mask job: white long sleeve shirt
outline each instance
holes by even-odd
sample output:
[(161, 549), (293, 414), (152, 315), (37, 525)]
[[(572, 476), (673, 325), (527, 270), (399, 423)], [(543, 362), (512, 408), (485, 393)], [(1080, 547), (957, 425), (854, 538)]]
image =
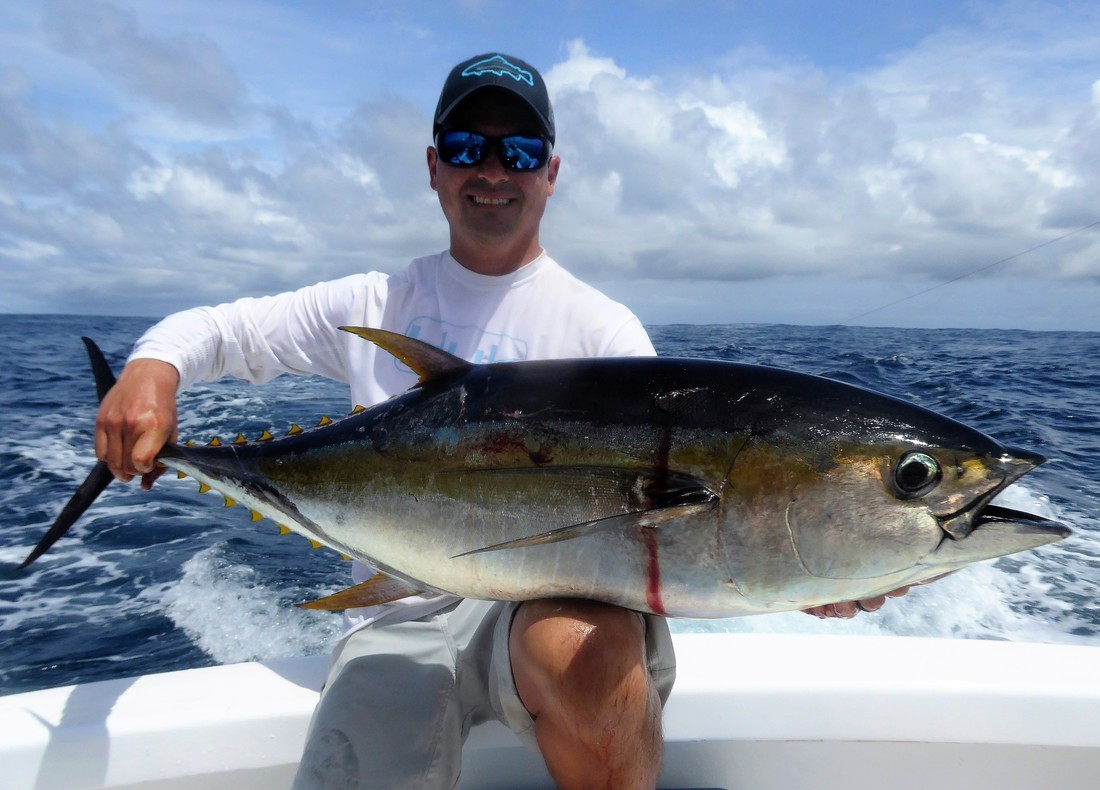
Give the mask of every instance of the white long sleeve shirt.
[[(416, 375), (396, 359), (367, 341), (338, 329), (342, 325), (378, 327), (417, 338), (474, 363), (561, 358), (652, 355), (656, 354), (642, 324), (629, 310), (568, 273), (545, 253), (514, 273), (501, 276), (480, 275), (463, 267), (446, 252), (414, 260), (405, 271), (391, 276), (375, 272), (354, 275), (274, 296), (244, 299), (214, 307), (204, 307), (173, 314), (150, 329), (136, 344), (130, 359), (153, 358), (174, 364), (180, 374), (180, 390), (194, 383), (229, 376), (260, 384), (284, 373), (320, 375), (350, 384), (352, 405), (371, 406), (416, 384)], [(349, 628), (421, 617), (456, 600), (447, 596), (429, 596), (346, 612)], [(355, 583), (366, 579), (371, 571), (355, 562), (352, 575)]]

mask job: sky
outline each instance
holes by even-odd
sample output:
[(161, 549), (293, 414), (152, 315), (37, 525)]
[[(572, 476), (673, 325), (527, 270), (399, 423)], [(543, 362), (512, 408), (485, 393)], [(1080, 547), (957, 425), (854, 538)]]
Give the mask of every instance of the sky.
[(301, 2), (252, 0), (24, 0), (0, 5), (0, 312), (159, 316), (179, 309), (290, 289), (360, 271), (398, 272), (413, 258), (447, 248), (447, 230), (424, 165), (433, 111), (443, 79), (454, 64), (475, 54), (498, 50), (525, 58), (544, 73), (556, 111), (561, 174), (542, 226), (542, 243), (559, 263), (633, 309), (645, 323), (743, 323), (1100, 330), (1100, 3), (1086, 2), (972, 2), (949, 0), (773, 0), (766, 2), (419, 0)]

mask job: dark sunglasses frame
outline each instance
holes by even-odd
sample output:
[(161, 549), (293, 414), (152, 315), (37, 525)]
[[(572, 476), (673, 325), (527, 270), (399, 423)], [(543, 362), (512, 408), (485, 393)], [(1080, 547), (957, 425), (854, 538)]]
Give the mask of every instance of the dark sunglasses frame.
[(533, 172), (546, 166), (552, 155), (552, 144), (546, 137), (516, 134), (499, 137), (490, 137), (474, 132), (459, 130), (447, 130), (437, 133), (435, 140), (435, 146), (441, 161), (451, 166), (466, 168), (478, 166), (484, 162), (491, 150), (495, 151), (500, 162), (507, 169), (514, 172)]

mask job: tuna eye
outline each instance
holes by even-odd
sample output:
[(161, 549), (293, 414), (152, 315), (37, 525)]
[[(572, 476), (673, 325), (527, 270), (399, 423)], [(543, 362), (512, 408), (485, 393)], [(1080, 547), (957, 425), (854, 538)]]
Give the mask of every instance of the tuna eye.
[(902, 457), (895, 468), (894, 475), (895, 482), (900, 492), (907, 497), (915, 497), (921, 495), (941, 480), (942, 476), (942, 469), (934, 457), (922, 452), (911, 452)]

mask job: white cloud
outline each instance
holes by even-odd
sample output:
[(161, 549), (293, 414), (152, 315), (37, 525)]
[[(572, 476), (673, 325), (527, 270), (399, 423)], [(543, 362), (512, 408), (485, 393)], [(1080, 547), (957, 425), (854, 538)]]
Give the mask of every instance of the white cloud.
[(19, 261), (33, 262), (45, 258), (57, 256), (61, 251), (55, 246), (24, 240), (16, 240), (12, 245), (6, 245), (0, 242), (0, 255)]
[(627, 79), (627, 72), (615, 64), (611, 57), (594, 57), (582, 40), (576, 39), (568, 42), (566, 59), (547, 70), (544, 76), (549, 90), (554, 97), (571, 91), (588, 92), (592, 90), (593, 80), (602, 75), (607, 75), (619, 80)]
[(165, 166), (142, 166), (135, 170), (127, 181), (127, 189), (137, 200), (143, 200), (160, 195), (164, 193), (172, 176), (171, 170)]
[[(756, 73), (750, 63), (697, 84), (673, 86), (652, 78), (633, 75), (576, 42), (554, 74), (571, 74), (560, 90), (561, 127), (586, 130), (561, 145), (573, 166), (567, 170), (552, 226), (574, 257), (600, 276), (610, 276), (599, 260), (608, 246), (615, 246), (614, 270), (667, 278), (751, 279), (768, 275), (814, 272), (832, 275), (949, 278), (1052, 238), (1051, 230), (1095, 220), (1098, 202), (1081, 200), (1095, 188), (1100, 157), (1094, 110), (1079, 94), (1045, 95), (1025, 76), (1030, 68), (1042, 72), (1068, 50), (1085, 57), (1078, 38), (1095, 39), (1094, 33), (1061, 23), (1030, 38), (1033, 16), (1007, 14), (987, 27), (939, 34), (881, 67), (835, 79), (801, 69), (769, 70), (767, 80), (742, 89), (743, 75)], [(611, 216), (586, 225), (593, 212), (587, 180), (603, 183), (611, 172), (619, 178), (621, 195)], [(1091, 243), (1092, 254), (1074, 253), (1074, 264), (1042, 271), (1100, 278), (1100, 244)], [(1036, 259), (1020, 258), (1005, 268), (1034, 273)], [(571, 206), (570, 190), (579, 184), (584, 200)], [(1099, 48), (1091, 53), (1093, 68), (1100, 70)]]
[(156, 35), (142, 29), (135, 12), (116, 5), (86, 0), (50, 0), (44, 5), (43, 26), (60, 53), (83, 60), (134, 95), (171, 110), (182, 119), (220, 125), (232, 124), (247, 114), (247, 90), (215, 42), (201, 34)]
[[(677, 304), (710, 282), (805, 277), (906, 282), (912, 290), (968, 272), (1096, 220), (1100, 198), (1100, 29), (1100, 15), (1077, 6), (1061, 10), (1024, 3), (997, 6), (983, 24), (941, 31), (870, 66), (839, 73), (745, 47), (714, 62), (695, 62), (675, 73), (643, 73), (618, 56), (613, 43), (571, 40), (545, 72), (555, 102), (563, 169), (544, 229), (544, 241), (555, 255), (581, 276), (606, 284), (679, 280)], [(76, 309), (91, 290), (102, 295), (98, 312), (153, 312), (298, 285), (363, 269), (395, 270), (411, 258), (446, 246), (446, 227), (427, 181), (424, 156), (434, 96), (386, 94), (374, 87), (395, 76), (383, 67), (359, 78), (373, 87), (370, 100), (353, 107), (345, 94), (327, 96), (323, 79), (306, 105), (273, 94), (274, 76), (259, 90), (227, 41), (172, 17), (117, 3), (53, 0), (42, 7), (42, 32), (21, 45), (36, 54), (0, 71), (0, 290), (22, 294), (33, 309)], [(1049, 254), (1021, 257), (1001, 266), (1006, 274), (1100, 280), (1100, 233), (1078, 233)], [(424, 31), (417, 38), (426, 51), (439, 43)]]

